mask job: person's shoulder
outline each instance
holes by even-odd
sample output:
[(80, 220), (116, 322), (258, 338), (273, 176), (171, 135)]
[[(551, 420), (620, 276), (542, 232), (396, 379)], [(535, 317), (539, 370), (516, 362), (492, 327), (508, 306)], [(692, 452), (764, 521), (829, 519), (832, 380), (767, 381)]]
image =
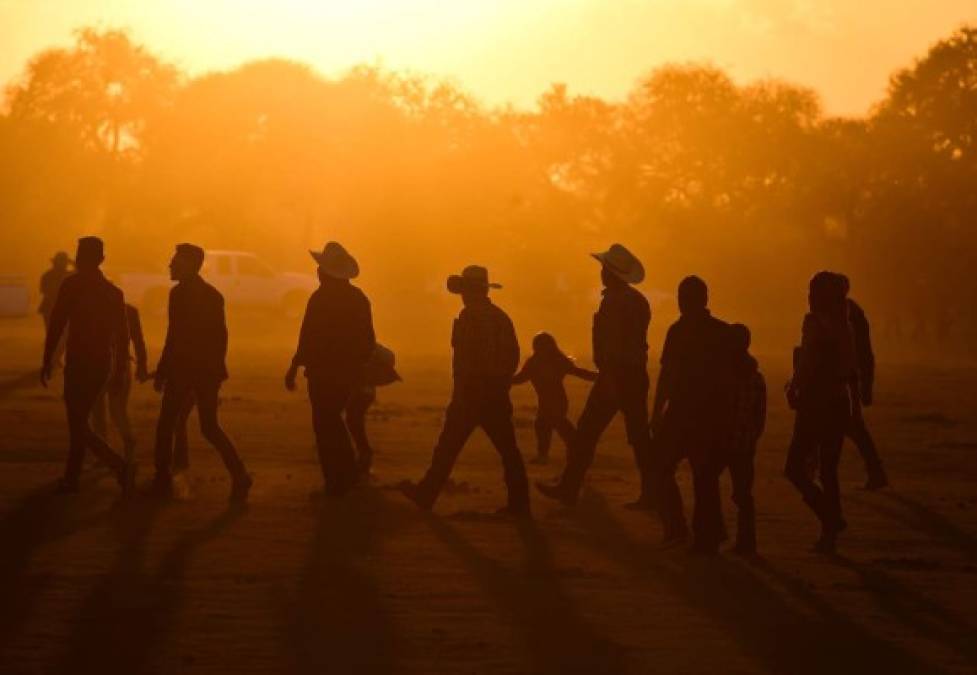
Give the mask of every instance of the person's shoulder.
[(500, 320), (505, 322), (511, 325), (512, 321), (510, 317), (507, 312), (496, 304), (492, 302), (490, 305), (492, 313)]
[(211, 300), (223, 303), (224, 298), (221, 292), (213, 285), (201, 277), (200, 281), (203, 291)]
[(107, 293), (115, 300), (124, 301), (124, 293), (120, 288), (111, 281), (103, 277), (103, 283)]

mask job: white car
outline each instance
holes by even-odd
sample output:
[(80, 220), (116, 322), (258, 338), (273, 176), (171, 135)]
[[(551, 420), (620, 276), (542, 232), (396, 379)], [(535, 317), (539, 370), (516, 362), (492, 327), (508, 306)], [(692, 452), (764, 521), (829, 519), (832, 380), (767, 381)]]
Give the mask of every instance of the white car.
[[(317, 285), (316, 279), (311, 275), (291, 273), (277, 273), (253, 253), (239, 251), (211, 250), (205, 252), (205, 261), (200, 274), (222, 293), (228, 307), (260, 309), (282, 312), (290, 316), (299, 316), (304, 310), (308, 298)], [(127, 300), (149, 313), (161, 313), (166, 311), (169, 292), (173, 284), (168, 275), (150, 274), (122, 274), (120, 284)]]

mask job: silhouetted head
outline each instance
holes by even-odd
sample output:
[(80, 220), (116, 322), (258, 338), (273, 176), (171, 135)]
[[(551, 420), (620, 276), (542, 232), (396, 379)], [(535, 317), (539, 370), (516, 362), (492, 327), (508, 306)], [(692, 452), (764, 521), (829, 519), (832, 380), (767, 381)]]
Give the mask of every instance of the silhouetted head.
[(621, 244), (615, 243), (607, 251), (590, 254), (601, 263), (601, 277), (603, 285), (608, 288), (629, 284), (635, 284), (643, 281), (645, 274), (643, 266), (639, 259)]
[(837, 275), (840, 285), (841, 283), (842, 291), (846, 297), (850, 293), (850, 280), (846, 275), (838, 273)]
[(321, 252), (310, 251), (310, 255), (315, 259), (318, 264), (317, 277), (324, 282), (328, 278), (343, 281), (348, 281), (359, 276), (359, 269), (357, 261), (341, 244), (331, 241), (326, 244)]
[(484, 266), (470, 265), (464, 269), (460, 275), (450, 275), (447, 280), (447, 290), (451, 293), (460, 295), (463, 302), (466, 306), (476, 302), (482, 301), (488, 296), (489, 290), (501, 288), (500, 284), (490, 282), (488, 271)]
[(699, 313), (706, 309), (708, 302), (708, 289), (706, 283), (699, 277), (693, 275), (685, 278), (681, 281), (678, 287), (678, 304), (682, 315)]
[(847, 284), (842, 276), (828, 271), (821, 271), (814, 275), (809, 283), (809, 293), (808, 297), (810, 310), (813, 313), (831, 317), (839, 320), (845, 317), (846, 309), (846, 302), (845, 291)]
[(68, 254), (63, 251), (59, 251), (52, 257), (51, 262), (53, 268), (60, 271), (65, 271), (72, 262)]
[(97, 269), (104, 260), (104, 246), (103, 242), (100, 238), (93, 236), (87, 236), (79, 239), (76, 256), (76, 267), (79, 271), (83, 271)]
[(550, 354), (559, 352), (559, 348), (555, 339), (550, 333), (544, 332), (539, 332), (533, 337), (532, 345), (534, 353), (541, 354)]
[(169, 266), (171, 279), (175, 281), (183, 281), (189, 279), (198, 275), (204, 261), (204, 250), (198, 246), (187, 243), (182, 243), (177, 245), (174, 255)]
[(746, 325), (739, 323), (730, 325), (730, 335), (733, 349), (736, 354), (740, 354), (747, 353), (751, 344), (751, 333), (749, 329)]

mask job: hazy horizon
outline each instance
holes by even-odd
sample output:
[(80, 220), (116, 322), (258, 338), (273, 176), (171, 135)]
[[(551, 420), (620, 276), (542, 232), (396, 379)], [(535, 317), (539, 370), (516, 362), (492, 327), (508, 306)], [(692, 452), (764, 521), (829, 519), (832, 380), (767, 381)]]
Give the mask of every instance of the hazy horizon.
[(378, 63), (391, 70), (415, 72), (453, 80), (487, 104), (530, 105), (552, 82), (565, 82), (572, 92), (621, 99), (639, 76), (664, 63), (692, 61), (715, 64), (740, 82), (771, 77), (816, 89), (830, 115), (862, 115), (882, 96), (891, 73), (923, 55), (931, 44), (965, 22), (977, 20), (977, 6), (964, 0), (874, 2), (855, 7), (837, 0), (814, 3), (804, 0), (623, 0), (613, 3), (590, 0), (476, 0), (444, 6), (434, 0), (362, 0), (356, 4), (328, 2), (311, 7), (300, 0), (214, 0), (203, 5), (185, 0), (93, 0), (84, 4), (46, 0), (0, 0), (0, 82), (9, 83), (20, 75), (30, 57), (49, 47), (69, 45), (75, 28), (88, 25), (127, 29), (134, 40), (193, 75), (271, 56), (303, 61), (326, 75), (335, 75), (361, 63)]

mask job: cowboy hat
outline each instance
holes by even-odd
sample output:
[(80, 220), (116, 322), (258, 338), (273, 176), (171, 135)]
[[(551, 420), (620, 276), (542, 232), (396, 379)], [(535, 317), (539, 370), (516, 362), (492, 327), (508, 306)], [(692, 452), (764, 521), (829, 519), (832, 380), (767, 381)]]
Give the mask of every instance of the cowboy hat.
[(491, 288), (498, 289), (503, 287), (499, 284), (489, 282), (488, 269), (477, 265), (470, 265), (464, 269), (460, 275), (452, 275), (448, 277), (447, 284), (447, 288), (449, 292), (457, 294), (470, 289), (487, 289)]
[(324, 247), (322, 252), (310, 251), (311, 256), (315, 259), (321, 269), (326, 275), (338, 279), (347, 280), (355, 278), (359, 275), (359, 268), (357, 262), (346, 250), (342, 245), (336, 242), (328, 242)]
[(644, 280), (645, 272), (642, 263), (623, 245), (615, 243), (607, 251), (590, 254), (605, 267), (621, 280), (629, 284), (637, 284)]
[(364, 368), (363, 381), (369, 386), (383, 386), (403, 380), (395, 368), (396, 358), (394, 352), (377, 342), (374, 351)]

